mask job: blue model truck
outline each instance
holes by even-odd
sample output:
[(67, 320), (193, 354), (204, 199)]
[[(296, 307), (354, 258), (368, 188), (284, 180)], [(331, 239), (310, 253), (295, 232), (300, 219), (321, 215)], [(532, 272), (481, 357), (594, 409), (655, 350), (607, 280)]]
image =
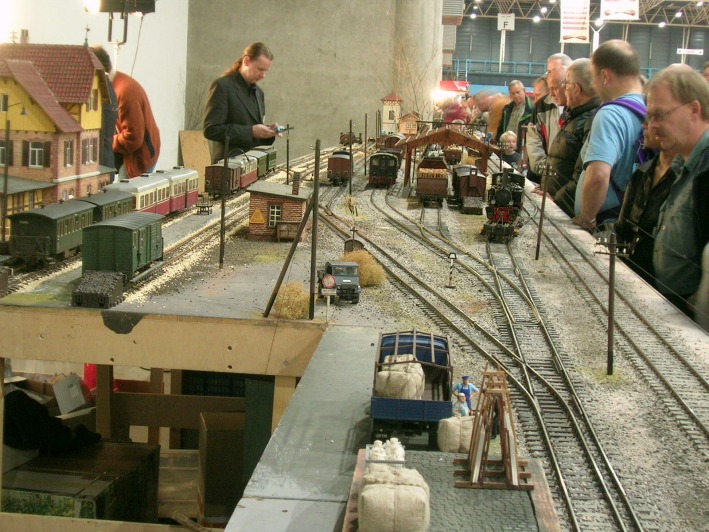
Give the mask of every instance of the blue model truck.
[[(436, 447), (438, 421), (452, 416), (452, 360), (450, 350), (450, 341), (448, 337), (414, 330), (380, 334), (374, 369), (374, 380), (371, 401), (372, 435), (374, 439), (385, 439), (395, 435), (407, 437), (428, 433), (429, 447)], [(424, 378), (420, 390), (414, 390), (415, 385), (410, 386), (412, 393), (403, 393), (404, 398), (394, 397), (390, 390), (385, 390), (382, 385), (384, 372), (401, 373), (405, 367), (412, 375), (411, 379), (415, 380), (416, 372), (422, 372)], [(420, 366), (411, 369), (411, 364)]]

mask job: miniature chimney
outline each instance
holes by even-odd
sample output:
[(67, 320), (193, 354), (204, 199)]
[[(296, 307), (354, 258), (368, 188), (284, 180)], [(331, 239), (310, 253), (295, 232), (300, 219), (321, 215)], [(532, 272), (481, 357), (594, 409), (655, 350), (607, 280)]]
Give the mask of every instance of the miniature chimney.
[(296, 196), (299, 194), (300, 182), (301, 175), (299, 171), (295, 171), (293, 175), (292, 191), (292, 195)]
[(21, 29), (20, 42), (22, 44), (29, 44), (29, 30), (27, 29)]

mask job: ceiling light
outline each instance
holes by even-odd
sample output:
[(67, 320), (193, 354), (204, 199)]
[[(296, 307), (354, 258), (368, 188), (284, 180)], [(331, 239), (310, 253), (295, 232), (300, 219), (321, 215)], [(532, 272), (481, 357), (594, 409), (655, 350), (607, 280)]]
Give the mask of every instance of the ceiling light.
[(477, 17), (478, 16), (474, 13), (473, 12), (470, 16), (471, 19), (476, 19)]
[(660, 28), (664, 28), (666, 26), (666, 22), (663, 21), (658, 24), (658, 25)]
[(704, 4), (704, 2), (702, 1), (697, 2), (697, 7), (702, 7)]
[(682, 13), (683, 12), (679, 11), (677, 12), (676, 12), (674, 16), (676, 17), (674, 18), (677, 18), (682, 17)]
[(541, 10), (540, 10), (542, 14), (545, 14), (548, 10), (548, 8), (544, 6), (545, 7), (541, 7)]
[(532, 20), (533, 20), (534, 23), (536, 23), (540, 22), (541, 18), (539, 15), (535, 15), (537, 16), (534, 16)]

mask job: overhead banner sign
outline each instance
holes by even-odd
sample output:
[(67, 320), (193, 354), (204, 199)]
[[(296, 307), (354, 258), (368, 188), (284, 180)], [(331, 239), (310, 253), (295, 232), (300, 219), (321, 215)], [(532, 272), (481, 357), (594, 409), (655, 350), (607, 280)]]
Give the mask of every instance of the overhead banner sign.
[(694, 49), (678, 48), (677, 50), (677, 54), (680, 55), (703, 55), (705, 50), (701, 49)]
[(589, 36), (590, 28), (589, 24), (590, 8), (590, 0), (562, 0), (560, 7), (561, 20), (560, 27), (560, 43), (589, 43)]
[(600, 16), (605, 20), (617, 20), (630, 21), (639, 20), (639, 0), (601, 0), (600, 9)]

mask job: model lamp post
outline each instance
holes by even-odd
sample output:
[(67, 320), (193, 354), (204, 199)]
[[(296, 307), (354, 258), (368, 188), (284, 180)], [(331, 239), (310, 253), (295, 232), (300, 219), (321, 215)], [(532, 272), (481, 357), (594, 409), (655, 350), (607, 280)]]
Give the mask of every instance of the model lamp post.
[(10, 105), (8, 95), (4, 94), (0, 103), (0, 108), (5, 114), (4, 156), (4, 164), (2, 198), (1, 227), (0, 230), (0, 242), (4, 252), (6, 245), (6, 226), (8, 203), (8, 191), (10, 154), (10, 121), (8, 115), (10, 108), (19, 105), (23, 105), (21, 113), (22, 116), (26, 116), (29, 114), (21, 101)]

